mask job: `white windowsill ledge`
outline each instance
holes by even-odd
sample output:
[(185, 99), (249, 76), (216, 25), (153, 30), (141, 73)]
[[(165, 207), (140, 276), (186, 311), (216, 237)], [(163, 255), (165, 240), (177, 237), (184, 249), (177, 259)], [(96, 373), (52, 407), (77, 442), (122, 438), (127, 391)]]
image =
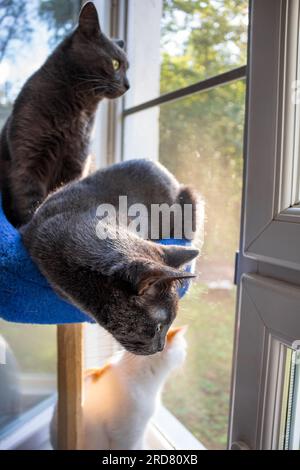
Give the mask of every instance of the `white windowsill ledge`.
[(160, 406), (153, 419), (149, 430), (147, 439), (150, 449), (161, 450), (207, 450), (183, 424), (169, 411), (164, 406)]

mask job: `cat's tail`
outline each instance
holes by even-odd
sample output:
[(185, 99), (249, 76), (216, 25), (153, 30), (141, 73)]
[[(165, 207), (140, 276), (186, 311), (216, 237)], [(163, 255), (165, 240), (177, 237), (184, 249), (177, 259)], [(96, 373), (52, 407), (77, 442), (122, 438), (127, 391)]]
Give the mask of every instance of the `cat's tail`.
[(181, 185), (177, 197), (177, 203), (180, 204), (182, 211), (182, 230), (183, 238), (199, 243), (199, 236), (202, 240), (203, 236), (204, 210), (204, 204), (201, 196), (194, 190), (190, 187), (185, 185)]

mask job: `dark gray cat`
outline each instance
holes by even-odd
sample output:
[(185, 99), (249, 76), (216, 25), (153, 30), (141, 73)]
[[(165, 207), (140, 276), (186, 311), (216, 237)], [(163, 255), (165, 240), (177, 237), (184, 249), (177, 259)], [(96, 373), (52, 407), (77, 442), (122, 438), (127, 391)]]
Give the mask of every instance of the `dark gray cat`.
[(114, 99), (124, 94), (129, 88), (127, 76), (128, 62), (125, 53), (122, 49), (124, 42), (120, 40), (110, 40), (101, 31), (96, 8), (92, 2), (87, 2), (81, 10), (78, 27), (62, 41), (38, 71), (34, 73), (24, 85), (14, 104), (13, 109), (0, 135), (0, 188), (2, 192), (3, 208), (8, 220), (17, 227), (29, 221), (36, 208), (46, 197), (51, 192), (62, 185), (81, 177), (89, 150), (90, 136), (98, 104), (104, 98)]
[(146, 160), (132, 160), (99, 171), (79, 182), (71, 183), (47, 198), (38, 209), (30, 222), (21, 229), (24, 243), (38, 266), (57, 292), (91, 316), (117, 339), (128, 351), (144, 355), (153, 354), (163, 349), (166, 333), (176, 316), (178, 301), (177, 287), (179, 282), (188, 277), (194, 277), (179, 268), (198, 255), (198, 250), (182, 247), (171, 246), (165, 247), (139, 237), (124, 226), (120, 228), (115, 239), (99, 239), (96, 234), (96, 227), (99, 222), (96, 216), (97, 207), (103, 203), (109, 203), (117, 207), (119, 195), (128, 195), (128, 204), (142, 203), (149, 208), (151, 204), (192, 204), (194, 218), (196, 210), (196, 198), (189, 188), (181, 186), (173, 176), (162, 166)]

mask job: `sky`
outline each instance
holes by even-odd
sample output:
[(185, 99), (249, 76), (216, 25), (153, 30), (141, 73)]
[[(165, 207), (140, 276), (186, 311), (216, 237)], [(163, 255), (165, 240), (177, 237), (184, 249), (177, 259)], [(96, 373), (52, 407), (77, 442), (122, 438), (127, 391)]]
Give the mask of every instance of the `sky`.
[(48, 41), (50, 37), (50, 33), (47, 28), (46, 25), (38, 21), (32, 21), (33, 33), (30, 41), (24, 42), (20, 40), (14, 41), (11, 45), (9, 56), (0, 63), (0, 85), (2, 88), (7, 80), (13, 84), (10, 93), (10, 98), (15, 98), (23, 84), (32, 73), (40, 67), (47, 57), (50, 51)]

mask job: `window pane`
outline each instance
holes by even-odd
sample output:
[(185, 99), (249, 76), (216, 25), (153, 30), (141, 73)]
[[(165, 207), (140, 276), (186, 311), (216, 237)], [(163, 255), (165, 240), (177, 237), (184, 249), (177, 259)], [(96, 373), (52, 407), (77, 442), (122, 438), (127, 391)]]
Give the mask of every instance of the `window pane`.
[(0, 439), (4, 428), (23, 413), (36, 405), (51, 395), (56, 392), (56, 327), (10, 324), (0, 320), (0, 425)]
[(287, 349), (286, 356), (286, 368), (285, 381), (283, 389), (282, 410), (280, 435), (279, 446), (280, 449), (291, 450), (300, 450), (300, 350), (292, 351), (291, 349)]
[(198, 264), (198, 278), (188, 294), (181, 302), (177, 323), (190, 325), (187, 335), (189, 344), (187, 361), (181, 376), (177, 375), (167, 385), (164, 397), (164, 403), (208, 449), (226, 448), (228, 418), (236, 291), (233, 285), (235, 253), (239, 246), (240, 218), (243, 163), (242, 157), (244, 117), (245, 83), (241, 80), (234, 83), (167, 104), (128, 116), (125, 120), (125, 139), (124, 146), (126, 159), (137, 157), (156, 158), (178, 177), (181, 182), (192, 185), (203, 197), (205, 204), (205, 232), (203, 249)]
[[(12, 0), (0, 2), (0, 129), (11, 112), (12, 104), (23, 84), (30, 75), (40, 67), (56, 44), (61, 39), (72, 29), (77, 19), (80, 6), (80, 0), (49, 1), (41, 0)], [(12, 424), (16, 418), (55, 392), (56, 388), (56, 327), (9, 324), (0, 320), (0, 436), (8, 424)]]
[(229, 399), (236, 291), (233, 285), (235, 253), (239, 245), (241, 191), (243, 162), (242, 158), (245, 86), (243, 80), (229, 85), (160, 107), (160, 161), (174, 173), (180, 181), (191, 185), (198, 190), (204, 199), (206, 210), (204, 245), (202, 255), (198, 262), (198, 280), (193, 286), (189, 294), (182, 300), (177, 323), (191, 325), (187, 335), (189, 344), (187, 360), (182, 377), (177, 376), (168, 384), (164, 397), (165, 404), (194, 434), (209, 449), (226, 448), (229, 407)]
[(1, 24), (0, 41), (0, 124), (1, 128), (10, 111), (12, 102), (18, 93), (26, 79), (43, 64), (49, 53), (54, 47), (73, 27), (77, 21), (81, 0), (64, 0), (64, 2), (54, 1), (34, 0), (29, 2), (23, 0), (0, 1), (0, 20)]
[[(132, 0), (129, 3), (128, 28), (128, 54), (132, 66), (129, 72), (132, 86), (125, 99), (127, 108), (155, 98), (161, 93), (173, 91), (235, 68), (245, 64), (246, 59), (248, 13), (248, 0), (233, 1), (229, 0), (198, 1), (190, 0), (146, 0), (142, 1)], [(147, 15), (147, 22), (143, 21)]]

